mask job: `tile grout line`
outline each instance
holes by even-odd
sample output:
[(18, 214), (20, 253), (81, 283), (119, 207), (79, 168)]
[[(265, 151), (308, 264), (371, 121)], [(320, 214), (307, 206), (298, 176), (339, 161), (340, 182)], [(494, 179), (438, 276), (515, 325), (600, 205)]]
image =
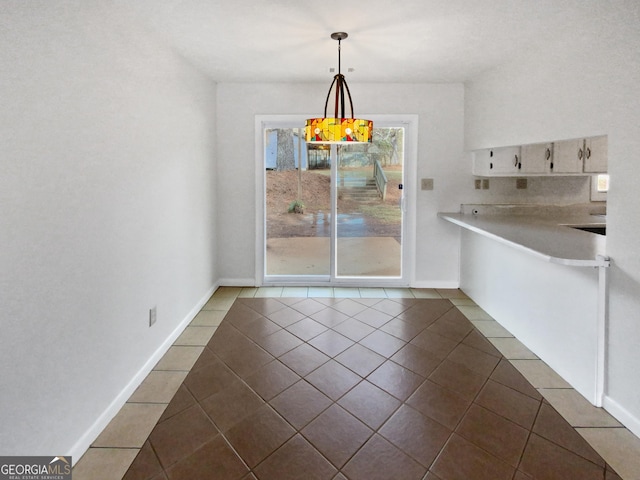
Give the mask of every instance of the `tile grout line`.
[[(382, 425), (375, 429), (371, 429), (372, 431), (371, 435), (368, 436), (366, 440), (361, 447), (354, 452), (349, 458), (345, 460), (341, 466), (336, 465), (328, 459), (321, 451), (320, 454), (329, 464), (334, 466), (338, 472), (359, 452), (370, 439), (377, 434), (380, 435), (379, 431)], [(307, 422), (307, 426), (321, 415), (329, 408), (334, 405), (342, 408), (339, 403), (339, 400), (347, 395), (359, 385), (363, 382), (366, 381), (366, 377), (363, 377), (355, 371), (354, 373), (360, 376), (361, 380), (356, 384), (350, 388), (347, 392), (343, 393), (343, 395), (337, 399), (331, 399), (331, 404), (324, 409)], [(296, 435), (300, 435), (306, 442), (311, 442), (305, 435), (302, 431), (304, 427), (299, 429), (294, 425), (287, 419), (283, 417), (285, 421), (292, 427), (295, 432), (291, 439)], [(304, 376), (300, 376), (300, 380), (306, 383), (312, 387), (315, 388), (308, 380), (306, 377), (308, 375), (322, 366), (322, 364), (315, 369), (311, 372)], [(401, 399), (396, 399), (399, 400), (399, 404), (395, 410), (391, 413), (390, 417), (394, 415), (402, 406), (404, 403)], [(308, 343), (311, 339), (306, 340), (300, 339), (304, 344), (309, 344), (311, 347), (316, 348)], [(265, 457), (259, 464), (254, 467), (254, 469), (258, 467), (262, 462), (266, 461)], [(335, 331), (331, 327), (327, 327), (327, 331)], [(374, 306), (363, 305), (366, 307), (365, 310)], [(276, 451), (284, 447), (283, 443)], [(345, 365), (345, 369), (346, 368), (352, 371), (351, 368)], [(226, 443), (229, 443), (225, 436), (223, 435)], [(267, 401), (266, 404), (273, 408)], [(350, 318), (355, 318), (352, 316), (346, 315)], [(390, 357), (384, 357), (388, 360), (390, 360)], [(306, 316), (303, 318), (310, 318), (312, 317)], [(281, 362), (277, 357), (275, 360)], [(246, 382), (241, 379), (242, 382), (246, 384)], [(344, 298), (342, 297), (332, 297), (335, 298)], [(231, 448), (236, 452), (235, 448)], [(242, 461), (246, 466), (246, 462)], [(358, 345), (358, 342), (353, 343)], [(331, 356), (330, 359), (335, 359)], [(313, 297), (306, 297), (309, 298), (315, 298)], [(291, 308), (295, 308), (292, 305)], [(251, 340), (255, 342), (252, 338)], [(384, 438), (384, 436), (381, 437)]]
[[(137, 457), (147, 441), (151, 433), (150, 431), (146, 438), (141, 447), (119, 447), (102, 445), (100, 446), (94, 446), (92, 442), (89, 448), (85, 454), (92, 449), (111, 449), (132, 450), (136, 450), (136, 455), (134, 455), (132, 459), (130, 464), (126, 467), (125, 473), (126, 473), (135, 459)], [(215, 291), (212, 296), (198, 313), (198, 314), (204, 311), (217, 311), (224, 312), (224, 316), (227, 314), (231, 306), (235, 301), (238, 297), (238, 294), (233, 296), (233, 300), (230, 305), (229, 308), (225, 309), (215, 310), (217, 309), (206, 309), (207, 304), (215, 297)], [(169, 403), (170, 402), (138, 402), (127, 400), (124, 405), (130, 404), (143, 405), (165, 405), (165, 410)], [(206, 347), (206, 345), (176, 344), (175, 341), (167, 351), (167, 352), (173, 347), (182, 347), (180, 346), (189, 347)], [(193, 320), (184, 328), (186, 329), (191, 326), (196, 327), (206, 327), (211, 328), (213, 327), (201, 325), (192, 325)], [(187, 374), (193, 369), (193, 364), (189, 370), (179, 370), (176, 372), (186, 372)], [(155, 364), (157, 365), (165, 358), (166, 354)], [(139, 384), (142, 385), (149, 377), (149, 375)], [(164, 371), (162, 370), (156, 370), (154, 365), (154, 369), (151, 370), (150, 374), (155, 371)], [(196, 359), (194, 363), (195, 364), (200, 356), (204, 351), (204, 349)], [(151, 430), (152, 432), (158, 422), (157, 420)], [(217, 329), (217, 325), (213, 328), (215, 328), (213, 334)], [(132, 394), (132, 397), (135, 393), (135, 390)], [(74, 470), (77, 465), (74, 465)], [(174, 397), (176, 392), (173, 393)], [(82, 457), (78, 460), (81, 461)], [(197, 317), (197, 313), (194, 319)], [(117, 416), (120, 412), (115, 415)], [(176, 338), (176, 343), (178, 340)]]
[[(575, 431), (580, 434), (579, 429), (593, 429), (612, 428), (627, 429), (623, 425), (613, 426), (594, 426), (582, 427), (572, 425), (568, 418), (563, 414), (544, 397), (540, 391), (541, 390), (559, 390), (576, 391), (573, 387), (569, 386), (567, 387), (535, 387), (543, 398), (541, 405), (546, 401), (571, 427)], [(506, 358), (513, 367), (518, 370), (529, 383), (533, 384), (532, 379), (519, 370), (515, 365), (513, 360), (522, 361), (540, 362), (556, 374), (558, 374), (540, 358), (528, 358), (522, 359)], [(607, 465), (611, 465), (606, 452), (600, 449), (588, 442), (587, 442), (596, 453), (605, 461)], [(497, 336), (495, 337), (486, 335), (481, 331), (480, 333), (488, 339), (495, 338), (514, 338), (517, 340), (516, 336), (504, 337)], [(606, 411), (600, 407), (592, 407), (595, 409), (600, 409)], [(499, 324), (495, 319), (486, 321), (493, 321)], [(530, 433), (534, 433), (532, 429)], [(564, 448), (561, 444), (560, 448)]]
[[(449, 436), (443, 445), (439, 453), (434, 459), (432, 463), (428, 468), (428, 472), (431, 472), (431, 469), (442, 455), (446, 447), (452, 439), (456, 434), (467, 441), (472, 442), (468, 439), (458, 433), (457, 430), (460, 425), (473, 405), (477, 405), (481, 408), (486, 408), (481, 405), (474, 402), (478, 397), (484, 388), (490, 380), (493, 373), (498, 367), (502, 358), (506, 359), (502, 354), (499, 360), (493, 368), (491, 372), (478, 390), (473, 399), (469, 404), (454, 427), (452, 428)], [(479, 330), (465, 315), (470, 324), (474, 327), (472, 331), (467, 334), (458, 344), (459, 345), (463, 344), (464, 339), (466, 339), (471, 333), (475, 331), (482, 334)], [(493, 453), (488, 451), (481, 447), (476, 445), (479, 448), (491, 456), (496, 457)], [(518, 470), (517, 465), (514, 469), (514, 473), (512, 478), (517, 474)], [(497, 459), (506, 464), (510, 467), (513, 465), (508, 464), (502, 459)], [(464, 315), (463, 311), (459, 310), (458, 305), (453, 306)], [(510, 420), (500, 415), (495, 412), (491, 412), (507, 420)], [(439, 365), (443, 365), (441, 364), (445, 361), (443, 359)], [(521, 455), (525, 454), (524, 453), (524, 448), (523, 451)], [(506, 384), (505, 387), (510, 388)], [(529, 434), (531, 434), (531, 430), (529, 430)], [(432, 472), (434, 475), (436, 474)], [(525, 444), (526, 447), (526, 441)]]
[[(331, 404), (321, 411), (316, 414), (313, 418), (308, 421), (306, 425), (299, 429), (288, 420), (287, 418), (283, 417), (284, 421), (290, 425), (295, 432), (291, 438), (295, 437), (296, 435), (300, 435), (305, 441), (311, 443), (310, 439), (306, 437), (302, 430), (312, 423), (316, 419), (334, 405), (341, 409), (345, 408), (339, 404), (340, 399), (344, 398), (346, 396), (357, 387), (357, 386), (366, 381), (371, 384), (379, 388), (381, 388), (367, 380), (367, 378), (370, 374), (364, 377), (350, 368), (350, 367), (341, 363), (334, 358), (336, 357), (328, 357), (331, 359), (328, 361), (334, 360), (355, 374), (360, 376), (361, 380), (350, 388), (350, 389), (343, 393), (339, 398), (335, 399), (331, 398)], [(321, 452), (318, 453), (331, 465), (335, 467), (338, 472), (341, 472), (343, 467), (347, 465), (351, 459), (355, 457), (364, 447), (366, 443), (370, 441), (375, 435), (379, 435), (387, 441), (385, 436), (379, 433), (380, 429), (384, 426), (384, 423), (378, 427), (374, 429), (368, 425), (367, 426), (372, 432), (363, 443), (361, 447), (356, 450), (350, 457), (345, 460), (341, 466), (335, 465), (326, 455)], [(313, 388), (315, 387), (306, 377), (312, 373), (320, 368), (328, 362), (326, 362), (321, 365), (317, 366), (315, 369), (308, 373), (304, 376), (300, 376), (300, 381), (304, 382)], [(390, 419), (398, 411), (406, 402), (392, 395), (391, 396), (400, 402), (398, 405), (389, 416)], [(317, 348), (313, 345), (309, 344), (309, 341), (316, 337), (312, 337), (311, 339), (305, 340), (301, 338), (300, 339), (303, 343), (309, 345), (313, 348)], [(249, 469), (252, 471), (269, 458), (267, 457), (254, 467), (254, 469)], [(369, 306), (363, 304), (366, 308), (362, 311), (366, 311), (369, 308), (373, 308), (375, 309), (373, 305)], [(336, 331), (331, 327), (327, 327), (323, 324), (326, 328), (328, 329), (324, 331)], [(275, 450), (277, 451), (285, 447), (286, 441), (285, 444), (282, 445)], [(359, 344), (359, 341), (355, 341), (348, 337), (354, 344)], [(345, 314), (350, 320), (356, 317)], [(387, 361), (392, 361), (390, 357), (383, 356)], [(387, 299), (392, 300), (400, 297), (389, 298), (391, 297), (386, 297)], [(334, 298), (347, 299), (347, 297), (332, 297)], [(275, 361), (282, 363), (276, 356)], [(267, 400), (266, 403), (269, 407), (273, 409)], [(412, 460), (416, 461), (418, 464), (423, 465), (415, 459)], [(223, 435), (227, 443), (229, 443), (225, 436)], [(353, 415), (346, 410), (345, 410), (349, 415)], [(327, 354), (319, 350), (318, 351), (326, 355)], [(306, 316), (303, 318), (310, 318), (312, 317)], [(246, 382), (242, 379), (240, 380), (246, 384)], [(380, 330), (377, 327), (375, 330), (376, 331)], [(383, 297), (374, 297), (377, 298), (385, 298)], [(234, 452), (237, 451), (233, 447)], [(429, 467), (425, 467), (428, 471)], [(309, 298), (316, 298), (314, 297), (306, 297)], [(278, 413), (276, 409), (273, 410)], [(405, 298), (411, 298), (409, 297), (402, 297)], [(251, 341), (255, 342), (252, 338)], [(290, 308), (294, 308), (292, 305)], [(329, 305), (328, 308), (332, 308)], [(276, 452), (274, 452), (270, 455), (272, 455)], [(243, 463), (247, 464), (243, 460)]]
[(527, 450), (527, 447), (531, 438), (534, 433), (534, 429), (544, 402), (544, 398), (540, 400), (536, 414), (528, 433), (527, 438), (524, 444), (524, 447), (518, 459), (517, 465), (514, 474), (514, 479), (520, 469), (520, 465), (521, 465)]
[[(222, 295), (219, 296), (218, 299), (223, 299), (222, 301), (226, 302), (230, 298), (234, 299), (230, 301), (229, 308), (223, 309), (207, 309), (206, 305), (201, 309), (199, 313), (205, 311), (214, 311), (226, 315), (234, 302), (240, 298), (283, 298), (284, 288), (280, 291), (280, 295), (277, 297), (262, 297), (256, 296), (260, 289), (258, 288), (242, 288), (234, 294), (228, 296)], [(473, 322), (476, 321), (492, 321), (498, 323), (493, 319), (484, 319), (486, 318), (478, 319), (470, 319), (464, 312), (464, 311), (458, 307), (472, 307), (477, 305), (464, 304), (466, 303), (463, 301), (470, 300), (468, 297), (458, 297), (448, 298), (444, 297), (435, 289), (426, 289), (428, 290), (432, 290), (438, 294), (439, 298), (445, 298), (452, 302), (454, 307), (455, 307), (474, 325), (475, 329), (479, 333), (488, 340), (491, 338), (516, 338), (512, 336), (510, 337), (500, 337), (486, 336), (483, 332), (479, 330)], [(111, 447), (103, 445), (99, 446), (95, 446), (91, 445), (90, 449), (107, 449), (130, 450), (136, 450), (136, 456), (140, 452), (142, 447)], [(574, 427), (572, 424), (571, 426), (575, 431), (579, 428), (584, 429), (598, 429), (603, 428), (627, 430), (623, 425), (617, 426), (596, 426), (578, 427)], [(425, 298), (431, 298), (429, 297), (416, 297), (415, 295), (412, 297), (398, 297), (392, 296), (391, 298), (386, 290), (382, 289), (385, 294), (385, 297), (362, 297), (362, 292), (360, 292), (361, 299), (380, 298), (386, 298), (392, 300), (403, 298), (414, 298), (418, 299)], [(195, 361), (192, 366), (188, 369), (172, 370), (168, 370), (160, 369), (156, 370), (155, 368), (151, 371), (174, 372), (184, 372), (189, 373), (193, 369), (193, 365), (197, 362), (200, 355), (198, 355)], [(138, 404), (163, 405), (167, 406), (169, 404), (166, 402), (142, 402), (128, 401), (125, 403)], [(544, 363), (541, 359), (533, 359), (529, 358), (521, 359), (506, 358), (505, 354), (501, 355), (515, 368), (515, 366), (511, 360), (531, 360)], [(537, 387), (536, 390), (539, 391), (540, 389), (559, 390), (575, 390), (570, 387)], [(173, 343), (172, 347), (201, 347), (204, 345), (178, 344)], [(214, 328), (213, 336), (219, 325), (219, 324), (213, 327), (206, 325), (192, 325), (191, 323), (187, 326), (195, 327)], [(323, 298), (348, 298), (346, 297), (339, 296), (337, 297), (335, 295), (335, 290), (332, 290), (332, 297), (321, 297)], [(244, 293), (249, 293), (244, 290), (254, 290), (252, 296), (245, 296)], [(455, 432), (455, 427), (450, 436), (445, 443), (445, 445), (448, 443)], [(372, 436), (376, 434), (380, 428), (380, 427), (376, 430), (374, 430), (373, 434), (366, 440), (369, 441)], [(307, 298), (316, 298), (308, 295), (313, 292), (311, 292), (307, 289)], [(299, 432), (306, 441), (306, 437), (294, 427), (297, 435)], [(216, 296), (215, 292), (207, 303), (211, 302)], [(528, 439), (532, 435), (533, 431), (533, 425), (529, 433)], [(541, 406), (539, 405), (536, 415), (536, 419), (539, 414)], [(464, 302), (458, 304), (453, 302), (455, 300)], [(401, 403), (399, 407), (393, 412), (395, 413), (401, 407), (403, 403)], [(519, 460), (518, 465), (519, 466), (522, 459), (523, 452)], [(543, 400), (539, 403), (542, 405), (546, 399), (545, 399), (543, 395)], [(602, 455), (596, 448), (592, 446), (598, 454)], [(432, 462), (432, 467), (435, 463), (437, 458)], [(228, 441), (223, 434), (223, 437), (228, 444)], [(518, 370), (523, 377), (524, 373)], [(609, 466), (609, 463), (605, 457), (604, 461), (605, 460)], [(337, 405), (337, 400), (332, 403)], [(347, 464), (349, 460), (347, 460), (343, 466)], [(563, 415), (561, 415), (564, 419), (568, 421)], [(527, 381), (532, 382), (527, 377)], [(148, 437), (145, 440), (146, 443), (148, 441)], [(364, 381), (367, 378), (362, 377)], [(161, 358), (158, 363), (163, 360)], [(305, 381), (304, 377), (300, 377)], [(338, 471), (342, 470), (338, 467)], [(413, 292), (409, 289), (412, 294), (413, 296)], [(430, 471), (430, 466), (427, 470)], [(332, 465), (334, 463), (328, 462)], [(459, 345), (462, 342), (458, 342)], [(485, 383), (489, 380), (487, 379)], [(203, 346), (206, 348), (206, 345)], [(470, 404), (473, 405), (473, 402)], [(497, 368), (497, 366), (493, 369)], [(220, 291), (220, 289), (217, 290)], [(517, 466), (516, 469), (517, 472)]]

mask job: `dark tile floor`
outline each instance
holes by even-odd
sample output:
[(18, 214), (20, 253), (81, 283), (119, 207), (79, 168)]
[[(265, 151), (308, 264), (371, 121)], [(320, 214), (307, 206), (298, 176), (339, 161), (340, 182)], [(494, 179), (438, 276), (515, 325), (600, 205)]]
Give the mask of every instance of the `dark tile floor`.
[(500, 354), (447, 299), (384, 299), (238, 298), (159, 421), (124, 478), (128, 480), (345, 480), (503, 480), (549, 479), (554, 480), (615, 480), (619, 477), (583, 439)]

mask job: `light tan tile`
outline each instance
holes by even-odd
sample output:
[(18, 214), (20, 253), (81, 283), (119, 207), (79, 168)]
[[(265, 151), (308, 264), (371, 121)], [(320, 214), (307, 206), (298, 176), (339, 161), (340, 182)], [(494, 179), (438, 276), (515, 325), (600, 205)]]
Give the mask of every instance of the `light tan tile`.
[(461, 305), (457, 307), (460, 312), (466, 317), (470, 320), (494, 320), (491, 316), (481, 308), (478, 306), (471, 306)]
[(360, 294), (360, 298), (387, 298), (384, 288), (359, 288)]
[(219, 326), (227, 312), (223, 310), (201, 310), (194, 318), (190, 324), (190, 326)]
[(534, 387), (539, 389), (543, 388), (558, 389), (571, 389), (571, 386), (559, 375), (545, 363), (540, 360), (509, 360), (512, 364)]
[(126, 448), (141, 448), (167, 406), (163, 404), (126, 403), (98, 437), (92, 446), (97, 447)]
[(360, 298), (360, 291), (358, 288), (340, 287), (334, 287), (334, 298)]
[(134, 460), (140, 449), (118, 448), (90, 448), (74, 466), (72, 476), (74, 480), (121, 480)]
[(453, 299), (449, 299), (454, 305), (459, 306), (472, 306), (477, 307), (477, 305), (472, 299), (468, 298), (451, 298)]
[(206, 346), (215, 332), (216, 327), (195, 326), (188, 326), (174, 343), (174, 345), (195, 346)]
[(214, 293), (213, 297), (231, 297), (236, 298), (242, 290), (242, 287), (236, 287), (224, 286), (218, 288)]
[(281, 296), (284, 297), (293, 298), (308, 297), (308, 287), (284, 287)]
[(458, 289), (436, 289), (437, 291), (441, 296), (443, 298), (451, 299), (452, 298), (468, 298), (466, 294), (460, 290)]
[(333, 298), (334, 296), (334, 292), (333, 287), (308, 287), (308, 297)]
[(589, 402), (579, 393), (573, 389), (548, 389), (542, 388), (538, 390), (552, 406), (574, 427), (618, 427), (622, 425), (605, 410), (594, 406)]
[(135, 403), (169, 403), (181, 385), (188, 373), (187, 371), (159, 371), (153, 370), (131, 396), (128, 401)]
[(500, 338), (495, 337), (488, 339), (502, 354), (506, 359), (538, 359), (537, 356), (516, 338)]
[(255, 298), (264, 298), (281, 297), (282, 293), (283, 287), (259, 287), (255, 294)]
[(413, 294), (409, 288), (384, 288), (387, 298), (415, 298)]
[(241, 291), (238, 296), (238, 298), (253, 298), (259, 289), (256, 287), (243, 287)]
[(415, 298), (438, 299), (443, 298), (435, 289), (429, 289), (415, 288), (411, 290)]
[(614, 469), (623, 479), (635, 479), (640, 478), (640, 439), (637, 437), (626, 428), (577, 428), (577, 430), (587, 441)]
[(228, 311), (231, 307), (235, 301), (236, 297), (217, 296), (213, 295), (209, 300), (203, 307), (202, 310), (217, 310)]
[(175, 371), (190, 371), (204, 349), (204, 346), (173, 346), (172, 345), (155, 367), (154, 370)]
[(509, 337), (514, 337), (511, 333), (494, 320), (471, 320), (471, 322), (486, 338), (500, 337), (504, 338)]

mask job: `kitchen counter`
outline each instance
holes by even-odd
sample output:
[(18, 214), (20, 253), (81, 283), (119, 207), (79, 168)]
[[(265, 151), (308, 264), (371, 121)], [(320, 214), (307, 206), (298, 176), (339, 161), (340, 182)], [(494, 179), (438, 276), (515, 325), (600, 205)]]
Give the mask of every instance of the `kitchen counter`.
[(491, 210), (487, 213), (470, 213), (478, 209), (466, 209), (469, 213), (438, 213), (439, 217), (452, 223), (538, 257), (548, 262), (566, 265), (592, 267), (609, 266), (609, 261), (606, 255), (606, 236), (579, 230), (567, 225), (605, 227), (605, 216), (586, 213), (575, 213), (558, 211), (542, 213), (536, 211), (529, 213), (517, 212), (519, 213), (497, 212)]
[(567, 207), (527, 205), (462, 205), (461, 213), (438, 213), (439, 217), (460, 227), (460, 288), (483, 309), (553, 369), (592, 404), (601, 407), (606, 378), (604, 366), (606, 351), (605, 335), (607, 322), (607, 279), (610, 262), (606, 255), (606, 236), (575, 229), (568, 225), (605, 227), (606, 218), (602, 207), (587, 204)]

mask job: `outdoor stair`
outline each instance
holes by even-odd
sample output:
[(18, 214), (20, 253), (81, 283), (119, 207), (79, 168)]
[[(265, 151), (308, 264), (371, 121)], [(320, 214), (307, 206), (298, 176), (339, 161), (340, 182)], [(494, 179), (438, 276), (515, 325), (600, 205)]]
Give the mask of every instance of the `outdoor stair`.
[(354, 177), (345, 176), (338, 179), (339, 194), (344, 198), (348, 198), (359, 201), (373, 201), (380, 200), (380, 194), (377, 188), (374, 178)]

